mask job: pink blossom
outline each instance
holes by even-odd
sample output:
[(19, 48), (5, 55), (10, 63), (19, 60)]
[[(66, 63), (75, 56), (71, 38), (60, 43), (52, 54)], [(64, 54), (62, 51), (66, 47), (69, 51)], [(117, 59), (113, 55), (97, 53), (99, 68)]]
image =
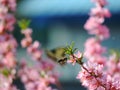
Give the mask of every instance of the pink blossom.
[(0, 3), (5, 6), (9, 6), (8, 7), (11, 11), (15, 11), (16, 9), (16, 0), (0, 0)]
[(12, 54), (14, 53), (6, 53), (8, 54), (4, 57), (3, 62), (5, 66), (10, 67), (15, 67), (16, 65), (16, 59), (14, 55)]
[(36, 41), (28, 47), (27, 51), (30, 53), (37, 51), (39, 47), (39, 42)]
[(0, 5), (0, 19), (4, 20), (2, 19), (4, 19), (6, 14), (7, 14), (8, 10), (8, 8), (2, 5)]
[(89, 34), (96, 35), (102, 40), (105, 39), (109, 38), (110, 34), (109, 36), (109, 29), (104, 25), (97, 24), (97, 22), (93, 22), (91, 19), (93, 18), (89, 19), (85, 25), (85, 29), (87, 29), (89, 33)]
[(79, 51), (75, 54), (74, 53), (75, 57), (80, 58), (82, 58), (83, 54)]
[(17, 88), (16, 87), (12, 85), (12, 77), (6, 77), (0, 73), (0, 90), (17, 90)]
[(33, 82), (28, 82), (28, 84), (27, 82), (25, 86), (26, 90), (35, 90), (35, 84)]
[(16, 20), (12, 14), (7, 14), (5, 20), (5, 28), (6, 30), (13, 31), (14, 27), (13, 25), (15, 24)]
[(110, 37), (109, 30), (105, 25), (98, 25), (95, 29), (91, 30), (89, 30), (89, 34), (95, 35), (98, 36), (99, 39), (102, 40), (106, 39)]
[[(16, 0), (0, 0), (0, 90), (17, 90), (17, 88), (13, 85), (13, 81), (16, 77), (20, 77), (20, 78), (26, 89), (27, 90), (52, 90), (52, 88), (50, 86), (51, 82), (53, 84), (57, 83), (56, 82), (57, 77), (53, 71), (53, 66), (49, 64), (45, 61), (43, 66), (43, 62), (39, 60), (41, 60), (42, 54), (42, 50), (38, 48), (40, 48), (40, 43), (37, 41), (33, 42), (33, 45), (32, 42), (32, 36), (31, 38), (32, 31), (29, 27), (25, 30), (20, 32), (25, 35), (25, 37), (21, 42), (22, 47), (26, 47), (29, 53), (34, 59), (38, 60), (39, 61), (33, 63), (36, 65), (32, 65), (30, 66), (25, 62), (18, 62), (16, 57), (16, 53), (17, 43), (11, 32), (14, 30), (14, 25), (16, 22), (16, 20), (13, 13), (16, 9)], [(41, 63), (38, 65), (40, 65), (38, 69), (38, 66), (35, 64), (37, 63)], [(4, 70), (8, 69), (8, 71), (1, 71)], [(19, 71), (16, 71), (17, 70)]]
[(41, 69), (46, 71), (51, 70), (53, 70), (55, 65), (53, 62), (47, 60), (47, 61), (46, 63), (44, 59), (43, 61), (40, 62), (42, 63), (38, 63), (38, 68), (42, 68)]
[(107, 81), (106, 86), (107, 86), (107, 90), (119, 90), (120, 88), (120, 81), (119, 83), (120, 79), (120, 74), (116, 74), (112, 76), (108, 75), (107, 77)]
[(6, 53), (10, 51), (14, 53), (15, 53), (17, 45), (17, 43), (15, 39), (14, 39), (12, 35), (4, 34), (5, 35), (1, 35), (0, 44), (0, 53)]
[(82, 58), (82, 53), (78, 51), (76, 54), (72, 55), (70, 55), (70, 59), (66, 62), (71, 63), (73, 64), (71, 65), (75, 65), (77, 61), (77, 59)]
[(28, 53), (30, 53), (35, 60), (40, 60), (42, 55), (42, 50), (39, 49), (40, 44), (38, 43), (40, 42), (36, 41), (34, 43), (30, 45), (27, 49)]
[[(0, 32), (1, 30), (5, 29), (3, 30), (7, 30), (11, 32), (11, 30), (12, 32), (14, 28), (13, 24), (14, 25), (16, 21), (13, 15), (11, 14), (6, 14), (8, 13), (0, 15), (0, 19), (1, 21), (0, 24), (1, 28)], [(4, 28), (3, 27), (2, 25), (4, 25)], [(3, 29), (2, 29), (2, 28), (3, 28)]]
[(98, 5), (100, 5), (102, 7), (106, 5), (107, 3), (107, 1), (105, 0), (91, 0), (94, 2)]
[(116, 88), (114, 89), (119, 90), (120, 88), (120, 74), (115, 74), (113, 78), (112, 76), (112, 88)]
[(105, 47), (101, 46), (100, 41), (96, 40), (98, 39), (92, 38), (90, 38), (86, 41), (85, 46), (85, 56), (89, 58), (90, 57), (97, 54), (101, 54), (105, 52), (106, 48), (105, 50)]
[(27, 65), (23, 67), (19, 70), (19, 76), (20, 76), (22, 81), (25, 85), (26, 90), (45, 90), (49, 89), (47, 90), (51, 89), (52, 90), (52, 88), (48, 86), (50, 83), (55, 83), (56, 79), (54, 76), (54, 74), (50, 71), (49, 73), (45, 72), (42, 68), (41, 70), (39, 66), (39, 68), (35, 67), (37, 66), (29, 67)]
[(110, 34), (109, 33), (109, 29), (104, 25), (99, 25), (97, 29), (96, 30), (96, 34), (99, 38), (101, 40), (109, 38)]
[(98, 6), (96, 7), (91, 9), (90, 15), (94, 15), (92, 16), (96, 15), (94, 16), (105, 17), (110, 17), (111, 16), (110, 12), (107, 8), (103, 8)]
[(0, 41), (0, 49), (1, 59), (1, 63), (8, 67), (14, 67), (16, 64), (16, 60), (15, 56), (17, 44), (16, 40), (14, 39), (12, 35), (7, 34), (3, 34), (2, 36), (1, 34)]
[(77, 77), (78, 80), (79, 78), (82, 83), (82, 85), (83, 85), (88, 88), (90, 89), (88, 90), (94, 90), (100, 88), (105, 81), (105, 78), (103, 77), (105, 77), (102, 72), (103, 66), (95, 63), (88, 62), (87, 64), (84, 64), (84, 67), (87, 69), (82, 68), (82, 71), (80, 71)]
[[(103, 25), (105, 17), (110, 17), (111, 15), (109, 11), (109, 10), (104, 7), (107, 3), (106, 0), (92, 0), (94, 3), (95, 1), (96, 7), (92, 9), (91, 8), (90, 17), (87, 21), (84, 27), (88, 32), (88, 33), (96, 36), (97, 37), (90, 38), (86, 41), (85, 46), (85, 52), (84, 56), (86, 57), (88, 61), (84, 63), (88, 63), (80, 66), (82, 66), (82, 71), (78, 74), (77, 78), (81, 80), (82, 84), (90, 90), (119, 90), (120, 88), (120, 73), (119, 75), (120, 69), (120, 64), (118, 56), (116, 59), (116, 55), (111, 56), (109, 60), (106, 56), (101, 55), (106, 51), (105, 47), (102, 46), (101, 43), (102, 40), (109, 38), (110, 34), (109, 33), (109, 29), (104, 25)], [(104, 69), (103, 67), (104, 65)]]
[(33, 48), (37, 48), (36, 49), (40, 47), (40, 43), (38, 41), (34, 41), (33, 46)]
[(24, 38), (21, 42), (22, 47), (24, 47), (24, 48), (29, 46), (32, 42), (32, 38), (30, 37), (26, 37), (28, 38)]
[(87, 21), (84, 26), (85, 29), (89, 31), (90, 30), (92, 30), (96, 28), (99, 24), (96, 18), (92, 17), (90, 17)]
[(107, 72), (111, 75), (115, 75), (115, 73), (119, 73), (120, 71), (120, 61), (116, 59), (118, 58), (117, 57), (116, 54), (112, 54), (114, 55), (111, 55), (108, 62), (107, 63)]
[(106, 63), (107, 58), (104, 56), (97, 55), (89, 57), (89, 59), (88, 60), (94, 63), (95, 62), (99, 64), (105, 65)]
[(21, 33), (25, 35), (27, 37), (31, 36), (32, 32), (32, 29), (28, 28), (26, 29), (21, 31)]
[(33, 56), (36, 60), (40, 60), (42, 55), (42, 52), (39, 50), (38, 50), (34, 52), (33, 55)]
[(76, 63), (76, 58), (74, 58), (71, 54), (70, 58), (71, 59), (66, 62), (71, 63), (73, 64), (71, 65), (75, 65)]
[(96, 17), (99, 22), (102, 23), (104, 22), (104, 18), (107, 17), (109, 18), (111, 15), (108, 9), (107, 8), (103, 8), (98, 6), (99, 7), (92, 8), (91, 11), (90, 15)]
[(9, 0), (9, 2), (8, 7), (9, 7), (11, 11), (16, 11), (16, 0)]

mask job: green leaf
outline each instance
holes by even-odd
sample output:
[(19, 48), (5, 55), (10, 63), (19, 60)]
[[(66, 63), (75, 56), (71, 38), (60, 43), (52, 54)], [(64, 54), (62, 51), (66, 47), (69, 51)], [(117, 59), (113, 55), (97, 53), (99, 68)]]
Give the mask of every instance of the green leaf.
[(112, 49), (109, 51), (111, 55), (115, 54), (116, 55), (116, 59), (115, 59), (117, 63), (119, 61), (120, 57), (120, 51), (117, 49)]
[(26, 19), (21, 19), (23, 20), (18, 21), (18, 24), (22, 31), (23, 30), (24, 30), (29, 27), (31, 21)]
[(70, 47), (73, 49), (75, 44), (76, 43), (72, 42)]
[(7, 77), (10, 75), (10, 71), (8, 69), (4, 69), (3, 71), (2, 69), (2, 74), (6, 76)]
[(71, 44), (66, 46), (65, 50), (65, 54), (71, 55), (74, 54), (77, 49), (78, 48), (74, 48), (75, 43), (73, 41)]

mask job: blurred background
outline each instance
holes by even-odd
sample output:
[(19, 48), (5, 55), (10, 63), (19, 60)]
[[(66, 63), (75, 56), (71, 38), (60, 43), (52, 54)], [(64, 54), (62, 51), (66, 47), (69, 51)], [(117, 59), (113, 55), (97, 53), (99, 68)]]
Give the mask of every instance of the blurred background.
[[(33, 34), (32, 36), (34, 40), (39, 40), (41, 43), (43, 48), (52, 49), (56, 47), (63, 46), (65, 46), (67, 42), (69, 45), (73, 40), (75, 43), (75, 47), (76, 47), (81, 51), (85, 50), (84, 49), (84, 43), (89, 36), (85, 30), (84, 30), (83, 26), (89, 16), (88, 15), (89, 12), (91, 7), (94, 7), (90, 0), (17, 0), (19, 1), (18, 4), (17, 11), (16, 16), (17, 14), (18, 19), (25, 18), (29, 19), (32, 21), (30, 27), (33, 28)], [(110, 29), (111, 35), (110, 39), (104, 41), (103, 44), (103, 45), (108, 47), (109, 48), (116, 48), (120, 49), (120, 23), (120, 0), (108, 0), (109, 3), (108, 7), (110, 10), (112, 14), (112, 16), (110, 19), (106, 19), (105, 23)], [(76, 77), (80, 69), (81, 68), (77, 65), (73, 67), (72, 65), (67, 65), (62, 67), (58, 66), (57, 71), (61, 73), (62, 74), (60, 78), (61, 83), (64, 89), (65, 90), (85, 90), (81, 85), (80, 87), (80, 83), (76, 78)], [(14, 34), (17, 39), (17, 40), (20, 44), (20, 40), (24, 37), (21, 35), (20, 34), (20, 30), (17, 26), (15, 31)], [(19, 47), (18, 59), (19, 58), (24, 57), (28, 58), (26, 54), (25, 56), (25, 50)]]

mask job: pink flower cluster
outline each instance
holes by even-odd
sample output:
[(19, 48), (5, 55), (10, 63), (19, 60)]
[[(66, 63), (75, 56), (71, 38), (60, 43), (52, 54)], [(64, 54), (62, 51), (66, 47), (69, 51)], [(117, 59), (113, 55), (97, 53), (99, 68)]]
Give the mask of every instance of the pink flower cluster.
[(14, 77), (9, 76), (7, 77), (1, 74), (0, 75), (0, 90), (17, 90), (17, 88), (16, 87), (12, 85), (12, 78)]
[(108, 72), (111, 76), (115, 75), (115, 73), (118, 74), (120, 74), (120, 59), (115, 55), (117, 54), (114, 54), (109, 57), (109, 61), (107, 62)]
[(43, 60), (42, 55), (43, 51), (40, 48), (40, 43), (38, 41), (34, 41), (32, 44), (32, 40), (33, 41), (31, 36), (32, 32), (32, 29), (28, 28), (26, 29), (21, 31), (22, 34), (24, 34), (25, 38), (22, 39), (21, 44), (23, 48), (27, 48), (27, 51), (29, 54), (34, 60), (36, 64), (31, 67), (29, 67), (25, 62), (22, 66), (19, 72), (19, 75), (21, 79), (25, 86), (26, 90), (52, 90), (52, 88), (48, 85), (52, 84), (55, 84), (57, 81), (57, 74), (56, 74), (53, 72), (54, 66), (53, 64), (47, 61)]
[(3, 66), (7, 66), (8, 68), (12, 68), (16, 66), (16, 59), (15, 55), (16, 51), (17, 43), (13, 36), (9, 34), (5, 33), (6, 34), (0, 35), (0, 65)]
[(11, 33), (13, 31), (15, 22), (16, 21), (13, 13), (15, 12), (16, 6), (16, 1), (14, 0), (0, 0), (0, 90), (17, 90), (15, 86), (12, 84), (13, 80), (15, 77), (14, 77), (16, 73), (16, 69), (15, 71), (16, 65), (16, 53), (17, 43), (15, 39)]
[(35, 41), (32, 45), (32, 36), (31, 38), (32, 30), (29, 28), (25, 29), (27, 30), (23, 30), (20, 32), (26, 36), (24, 37), (26, 38), (22, 39), (21, 44), (23, 48), (26, 47), (27, 47), (27, 49), (28, 53), (32, 55), (35, 60), (40, 60), (41, 58), (42, 52), (43, 51), (39, 49), (40, 45), (41, 44), (37, 41)]
[(96, 7), (92, 8), (90, 13), (90, 17), (89, 18), (84, 26), (84, 27), (89, 33), (90, 34), (96, 35), (100, 40), (103, 40), (109, 38), (109, 28), (108, 30), (107, 26), (103, 25), (104, 20), (107, 16), (108, 19), (111, 15), (108, 9), (104, 7), (106, 4), (102, 4), (102, 6), (100, 2), (104, 1), (105, 2), (107, 1), (105, 0), (94, 0), (96, 4)]
[(26, 90), (53, 90), (51, 86), (49, 85), (54, 84), (56, 84), (57, 79), (57, 75), (54, 71), (54, 65), (51, 63), (47, 61), (43, 60), (42, 55), (42, 49), (38, 49), (40, 48), (40, 44), (38, 41), (34, 41), (34, 43), (31, 36), (32, 32), (32, 29), (28, 28), (24, 29), (26, 30), (21, 30), (21, 33), (25, 35), (25, 38), (22, 39), (21, 44), (23, 48), (27, 48), (27, 51), (34, 60), (32, 65), (30, 66), (25, 62), (20, 62), (18, 61), (16, 56), (17, 48), (18, 44), (16, 40), (12, 34), (12, 32), (14, 29), (14, 25), (16, 22), (16, 20), (14, 16), (14, 12), (16, 11), (16, 0), (0, 0), (0, 90), (18, 90), (14, 84), (13, 86), (13, 82), (16, 78), (20, 78), (25, 87)]
[(118, 54), (118, 53), (115, 52), (109, 57), (102, 55), (106, 52), (106, 48), (101, 45), (102, 40), (109, 38), (109, 29), (102, 23), (104, 23), (104, 19), (110, 17), (111, 15), (108, 9), (104, 6), (107, 5), (107, 1), (105, 0), (92, 0), (95, 5), (95, 7), (91, 9), (90, 16), (90, 18), (89, 18), (84, 26), (84, 27), (88, 32), (89, 34), (94, 35), (96, 35), (93, 37), (88, 39), (85, 43), (85, 47), (84, 56), (87, 60), (84, 64), (82, 63), (80, 63), (82, 69), (79, 73), (77, 77), (81, 82), (83, 86), (84, 86), (89, 90), (120, 90), (120, 58)]
[(90, 16), (86, 23), (85, 23), (84, 27), (88, 32), (90, 34), (95, 35), (95, 37), (89, 38), (85, 43), (85, 57), (90, 60), (90, 61), (99, 63), (100, 64), (105, 64), (106, 62), (106, 58), (101, 54), (104, 54), (106, 52), (106, 48), (101, 45), (101, 41), (105, 39), (109, 38), (110, 34), (109, 35), (109, 30), (106, 25), (102, 24), (104, 23), (104, 19), (107, 18), (109, 18), (111, 15), (108, 9), (106, 8), (105, 7), (105, 6), (107, 2), (106, 0), (93, 0), (94, 4), (95, 2), (95, 7), (91, 9)]
[(90, 62), (88, 62), (88, 63), (83, 65), (81, 73), (80, 71), (77, 77), (77, 79), (80, 79), (82, 83), (82, 85), (83, 85), (89, 88), (89, 90), (97, 90), (95, 89), (100, 90), (102, 90), (102, 87), (103, 89), (104, 90), (104, 89), (105, 88), (101, 86), (103, 83), (103, 86), (105, 85), (105, 80), (106, 82), (105, 77), (102, 72), (103, 66), (104, 65), (99, 65), (94, 63), (94, 64)]
[(113, 76), (109, 75), (108, 73), (104, 72), (103, 67), (105, 66), (96, 63), (92, 63), (88, 61), (86, 65), (85, 63), (82, 67), (82, 71), (80, 72), (79, 73), (77, 77), (78, 80), (79, 78), (82, 83), (82, 85), (86, 87), (90, 90), (120, 90), (120, 74), (116, 74)]
[(12, 84), (13, 80), (13, 78), (16, 78), (14, 77), (16, 73), (16, 70), (14, 69), (11, 70), (7, 68), (2, 68), (1, 70), (0, 68), (0, 72), (3, 72), (1, 73), (0, 74), (0, 90), (17, 90), (17, 88)]
[(14, 11), (15, 13), (16, 7), (16, 0), (0, 0), (0, 34), (4, 33), (5, 31), (9, 31), (9, 32), (13, 31), (15, 22), (16, 22), (15, 18), (13, 14)]
[(14, 28), (15, 20), (16, 22), (13, 12), (15, 11), (16, 7), (16, 1), (14, 0), (0, 0), (0, 65), (2, 66), (6, 66), (10, 68), (15, 66), (16, 62), (15, 54), (16, 52), (17, 43), (14, 37), (10, 33)]
[(92, 37), (93, 38), (89, 38), (86, 42), (85, 45), (85, 49), (84, 56), (88, 59), (93, 62), (96, 62), (100, 64), (105, 64), (106, 60), (107, 59), (103, 56), (102, 55), (106, 50), (106, 48), (101, 45), (101, 41), (97, 39)]
[[(48, 70), (46, 72), (44, 67), (44, 69), (37, 65), (32, 67), (29, 66), (25, 63), (21, 63), (21, 69), (19, 71), (19, 73), (18, 73), (21, 79), (25, 86), (26, 90), (51, 90), (53, 89), (49, 86), (50, 82), (51, 84), (55, 84), (56, 82), (56, 78), (52, 72)], [(47, 67), (49, 67), (48, 65)]]
[(70, 59), (66, 62), (68, 63), (72, 63), (72, 65), (75, 65), (77, 63), (77, 59), (78, 59), (82, 58), (82, 54), (79, 50), (76, 54), (72, 55), (70, 55)]

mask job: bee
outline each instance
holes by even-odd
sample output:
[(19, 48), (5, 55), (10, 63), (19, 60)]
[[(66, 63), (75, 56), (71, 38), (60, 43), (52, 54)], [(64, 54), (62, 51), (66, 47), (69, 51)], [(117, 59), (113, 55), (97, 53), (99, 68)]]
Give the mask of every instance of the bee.
[(65, 48), (63, 47), (59, 47), (51, 50), (46, 50), (46, 54), (49, 58), (58, 63), (61, 65), (65, 65), (67, 62), (67, 57), (65, 55)]

